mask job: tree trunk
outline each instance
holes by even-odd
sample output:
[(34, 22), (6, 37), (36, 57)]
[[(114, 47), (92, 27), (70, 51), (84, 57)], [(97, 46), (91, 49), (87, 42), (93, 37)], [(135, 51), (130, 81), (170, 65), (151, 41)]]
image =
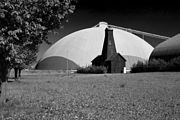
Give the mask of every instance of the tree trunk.
[(3, 90), (1, 89), (3, 89), (2, 85), (4, 85), (2, 84), (8, 80), (8, 65), (4, 63), (1, 63), (0, 66), (0, 99), (1, 97), (3, 93), (2, 94)]
[(18, 68), (16, 66), (14, 69), (14, 75), (15, 81), (18, 77)]
[(0, 79), (0, 96), (1, 98), (2, 90), (2, 81)]
[(20, 68), (18, 69), (19, 77), (21, 77), (21, 70), (23, 69)]

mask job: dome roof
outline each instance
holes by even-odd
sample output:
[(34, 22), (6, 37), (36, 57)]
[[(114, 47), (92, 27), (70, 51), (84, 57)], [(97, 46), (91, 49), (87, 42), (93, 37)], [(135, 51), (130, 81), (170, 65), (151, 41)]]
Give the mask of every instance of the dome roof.
[[(91, 61), (97, 56), (101, 54), (103, 46), (105, 34), (105, 30), (108, 26), (108, 24), (104, 22), (100, 22), (98, 26), (81, 30), (78, 31), (70, 34), (66, 36), (58, 41), (48, 49), (38, 63), (36, 67), (38, 69), (67, 69), (67, 67), (70, 69), (74, 69), (78, 67), (79, 66), (84, 66), (91, 65)], [(126, 60), (126, 66), (128, 70), (134, 63), (135, 63), (139, 60), (141, 61), (148, 60), (151, 53), (153, 49), (153, 47), (145, 41), (137, 36), (133, 34), (123, 30), (115, 28), (111, 28), (113, 29), (113, 34), (116, 47), (118, 53), (120, 53)]]
[(150, 57), (150, 59), (156, 58), (160, 58), (166, 60), (170, 60), (170, 59), (175, 57), (180, 56), (180, 34), (177, 34), (177, 35), (171, 38), (170, 38), (167, 40), (163, 42), (156, 46), (152, 53)]

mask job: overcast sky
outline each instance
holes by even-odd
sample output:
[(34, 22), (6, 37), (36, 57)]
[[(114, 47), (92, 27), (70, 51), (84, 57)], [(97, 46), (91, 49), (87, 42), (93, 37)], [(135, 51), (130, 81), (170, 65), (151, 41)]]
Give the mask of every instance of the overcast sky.
[[(63, 24), (64, 27), (62, 29), (58, 30), (59, 34), (51, 34), (49, 37), (50, 41), (54, 42), (67, 35), (78, 30), (86, 28), (91, 27), (97, 24), (101, 21), (104, 21), (110, 24), (134, 29), (138, 30), (152, 33), (166, 36), (170, 37), (180, 33), (180, 12), (179, 3), (168, 0), (161, 1), (157, 0), (78, 0), (78, 2), (76, 8), (75, 13), (69, 16), (68, 18), (68, 22)], [(45, 51), (48, 47), (47, 45), (42, 49), (41, 47), (41, 53)]]

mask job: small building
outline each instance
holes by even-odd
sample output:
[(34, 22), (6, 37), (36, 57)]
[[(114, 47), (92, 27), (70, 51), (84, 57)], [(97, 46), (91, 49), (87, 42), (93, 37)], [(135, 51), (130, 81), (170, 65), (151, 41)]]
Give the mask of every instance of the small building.
[(105, 31), (105, 36), (103, 48), (102, 50), (102, 54), (97, 56), (97, 57), (92, 60), (92, 65), (99, 66), (105, 66), (107, 68), (107, 72), (110, 73), (122, 73), (125, 66), (126, 59), (121, 55), (118, 53), (117, 53), (115, 44), (113, 36), (113, 30), (109, 28), (106, 28)]
[(124, 68), (126, 64), (124, 63), (126, 63), (126, 59), (121, 55), (118, 53), (116, 53), (114, 54), (108, 58), (106, 59), (102, 56), (104, 55), (99, 55), (94, 59), (92, 61), (92, 65), (97, 66), (105, 66), (107, 68), (107, 72), (110, 73), (123, 73)]

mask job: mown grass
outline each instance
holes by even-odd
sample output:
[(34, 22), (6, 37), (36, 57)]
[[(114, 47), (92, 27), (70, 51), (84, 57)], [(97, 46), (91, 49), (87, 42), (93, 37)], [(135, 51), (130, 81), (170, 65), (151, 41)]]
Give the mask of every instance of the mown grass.
[(104, 74), (98, 75), (82, 74), (71, 74), (68, 76), (65, 74), (56, 73), (58, 74), (24, 74), (20, 80), (15, 82), (8, 83), (7, 88), (7, 95), (6, 95), (8, 99), (7, 103), (0, 103), (0, 119), (14, 120), (18, 119), (23, 120), (180, 120), (180, 72), (164, 72), (162, 73), (149, 73), (127, 74)]

